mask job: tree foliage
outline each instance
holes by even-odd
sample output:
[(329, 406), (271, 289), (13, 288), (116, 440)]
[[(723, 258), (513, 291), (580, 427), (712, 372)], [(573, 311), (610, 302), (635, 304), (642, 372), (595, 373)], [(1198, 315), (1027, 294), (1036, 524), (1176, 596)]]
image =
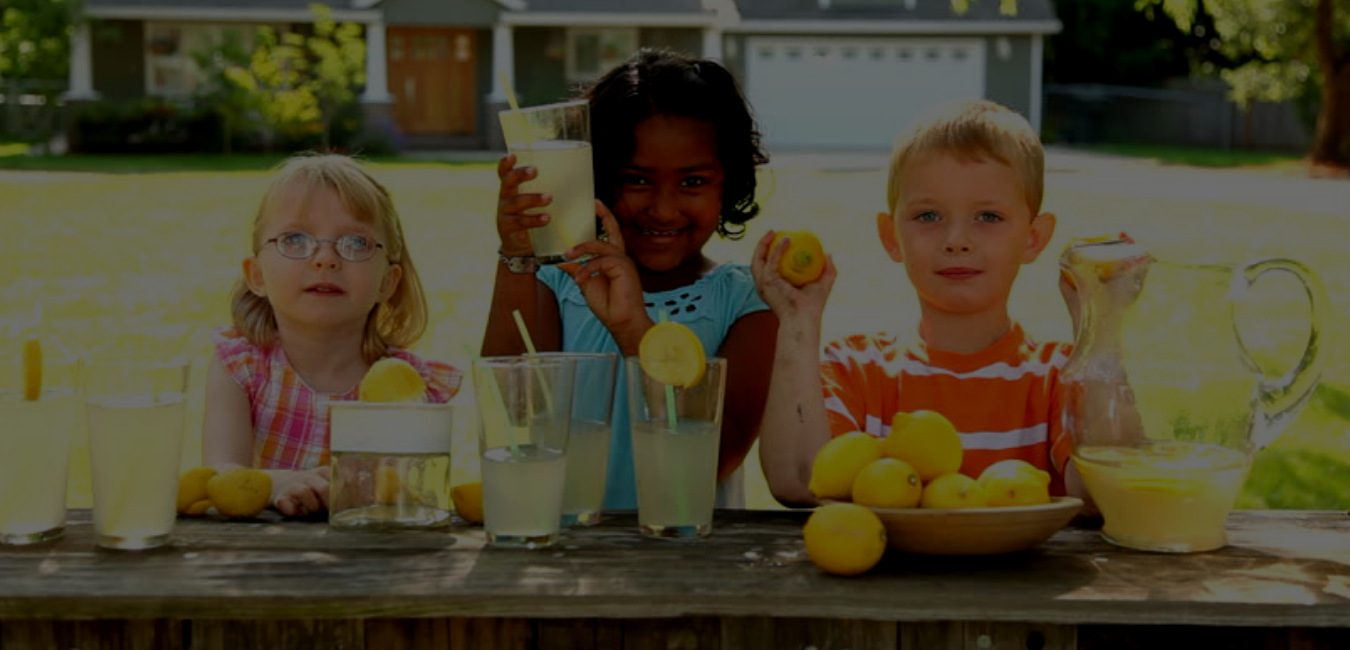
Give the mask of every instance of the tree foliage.
[(1350, 165), (1350, 4), (1343, 0), (1137, 0), (1142, 11), (1161, 11), (1183, 30), (1191, 31), (1201, 13), (1212, 16), (1214, 31), (1213, 48), (1237, 64), (1219, 73), (1230, 86), (1233, 100), (1248, 106), (1251, 102), (1295, 100), (1316, 93), (1320, 109), (1312, 155), (1315, 162), (1344, 166)]
[(308, 135), (321, 134), (324, 146), (329, 144), (333, 121), (340, 110), (356, 100), (356, 89), (365, 84), (365, 45), (359, 25), (352, 23), (335, 23), (327, 6), (315, 4), (310, 7), (314, 15), (313, 31), (309, 35), (293, 32), (280, 33), (269, 27), (259, 27), (257, 42), (247, 62), (230, 64), (224, 69), (224, 77), (245, 94), (230, 98), (259, 116), (268, 143), (281, 135), (298, 140)]
[(1136, 0), (1056, 0), (1055, 8), (1064, 29), (1047, 40), (1045, 79), (1049, 83), (1101, 83), (1135, 86), (1158, 86), (1170, 79), (1189, 76), (1193, 70), (1201, 71), (1226, 66), (1229, 62), (1211, 47), (1212, 20), (1202, 12), (1197, 17), (1193, 28), (1183, 31), (1171, 20), (1157, 12), (1142, 12), (1135, 9)]
[(53, 80), (65, 80), (68, 73), (71, 28), (79, 15), (80, 7), (78, 0), (0, 0), (0, 79)]

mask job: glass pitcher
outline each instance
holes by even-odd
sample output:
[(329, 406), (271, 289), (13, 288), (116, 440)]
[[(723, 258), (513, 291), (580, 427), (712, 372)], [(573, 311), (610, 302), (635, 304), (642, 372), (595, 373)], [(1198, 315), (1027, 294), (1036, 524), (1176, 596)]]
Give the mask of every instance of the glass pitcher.
[[(1127, 237), (1072, 244), (1060, 259), (1063, 280), (1076, 287), (1081, 318), (1072, 354), (1061, 375), (1064, 405), (1063, 426), (1074, 442), (1073, 465), (1104, 519), (1102, 534), (1107, 541), (1124, 547), (1165, 552), (1197, 552), (1219, 548), (1227, 544), (1225, 523), (1247, 477), (1255, 453), (1273, 441), (1304, 407), (1320, 378), (1319, 343), (1326, 295), (1317, 277), (1306, 266), (1288, 259), (1266, 259), (1239, 266), (1177, 264), (1158, 261)], [(1295, 367), (1281, 376), (1271, 376), (1253, 359), (1243, 337), (1257, 333), (1249, 321), (1236, 315), (1257, 280), (1274, 271), (1293, 275), (1307, 294), (1310, 319), (1306, 343)]]

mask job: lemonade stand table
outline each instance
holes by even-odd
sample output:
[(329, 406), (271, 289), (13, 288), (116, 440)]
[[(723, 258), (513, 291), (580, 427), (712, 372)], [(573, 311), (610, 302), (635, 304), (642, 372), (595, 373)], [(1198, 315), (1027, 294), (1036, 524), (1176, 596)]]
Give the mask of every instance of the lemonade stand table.
[(560, 546), (538, 551), (485, 549), (481, 528), (389, 533), (341, 532), (318, 522), (179, 520), (171, 546), (137, 553), (95, 549), (88, 512), (77, 509), (63, 539), (30, 547), (0, 547), (0, 650), (36, 648), (141, 648), (190, 649), (263, 648), (906, 648), (1044, 648), (1350, 648), (1350, 519), (1344, 512), (1238, 511), (1230, 519), (1231, 546), (1217, 552), (1174, 556), (1125, 551), (1101, 542), (1096, 532), (1070, 527), (1031, 552), (998, 557), (950, 558), (892, 555), (862, 578), (825, 576), (805, 558), (800, 534), (805, 512), (718, 511), (713, 536), (695, 541), (652, 540), (640, 534), (633, 513), (608, 514), (596, 528), (568, 531)]

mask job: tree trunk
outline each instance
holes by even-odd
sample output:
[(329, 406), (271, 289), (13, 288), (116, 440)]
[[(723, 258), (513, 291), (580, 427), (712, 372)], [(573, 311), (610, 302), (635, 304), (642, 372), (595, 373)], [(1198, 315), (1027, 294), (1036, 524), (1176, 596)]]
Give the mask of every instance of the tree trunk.
[(1333, 0), (1319, 0), (1315, 12), (1314, 38), (1317, 57), (1323, 80), (1320, 111), (1311, 156), (1313, 164), (1350, 168), (1350, 52), (1339, 51), (1335, 35), (1336, 18)]

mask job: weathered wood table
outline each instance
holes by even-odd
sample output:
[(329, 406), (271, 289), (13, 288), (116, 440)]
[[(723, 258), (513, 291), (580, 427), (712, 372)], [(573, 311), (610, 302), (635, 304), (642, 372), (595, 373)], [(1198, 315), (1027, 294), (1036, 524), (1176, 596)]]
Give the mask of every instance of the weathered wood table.
[(1350, 648), (1350, 517), (1340, 512), (1236, 512), (1230, 520), (1231, 546), (1220, 551), (1187, 556), (1131, 552), (1103, 543), (1095, 532), (1069, 527), (1034, 551), (998, 557), (952, 558), (890, 555), (873, 571), (855, 579), (826, 576), (808, 562), (799, 536), (805, 512), (719, 511), (712, 537), (696, 541), (651, 540), (639, 535), (633, 513), (612, 514), (597, 528), (570, 531), (562, 545), (538, 551), (484, 549), (481, 528), (454, 527), (449, 532), (355, 533), (332, 531), (322, 522), (179, 520), (172, 546), (141, 553), (96, 550), (87, 511), (76, 511), (63, 540), (32, 547), (0, 547), (0, 650), (67, 648), (233, 649), (238, 648), (848, 648), (1027, 649), (1096, 648)]

